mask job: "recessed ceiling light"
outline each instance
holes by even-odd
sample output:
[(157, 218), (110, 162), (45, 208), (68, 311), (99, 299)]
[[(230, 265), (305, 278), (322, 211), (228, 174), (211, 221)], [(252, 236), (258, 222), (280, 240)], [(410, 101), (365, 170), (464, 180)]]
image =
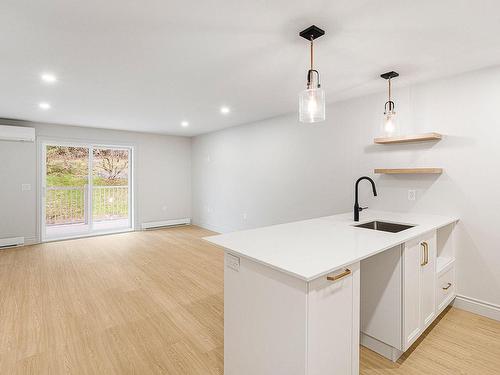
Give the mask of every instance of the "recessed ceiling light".
[(220, 109), (220, 111), (222, 114), (226, 114), (230, 113), (230, 108), (226, 106), (222, 106)]
[(43, 82), (48, 83), (53, 83), (57, 82), (57, 78), (54, 74), (50, 73), (44, 73), (40, 75)]
[(189, 126), (189, 122), (187, 121), (182, 121), (181, 124), (182, 127), (188, 127)]
[(40, 109), (45, 110), (49, 110), (51, 107), (50, 103), (44, 102), (40, 102), (38, 106), (39, 106)]

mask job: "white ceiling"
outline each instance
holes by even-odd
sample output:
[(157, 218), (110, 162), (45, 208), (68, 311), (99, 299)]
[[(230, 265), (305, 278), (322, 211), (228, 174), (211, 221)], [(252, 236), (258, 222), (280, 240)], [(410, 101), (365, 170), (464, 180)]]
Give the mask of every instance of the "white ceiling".
[[(182, 135), (193, 135), (297, 111), (297, 93), (304, 88), (308, 59), (308, 43), (298, 36), (298, 32), (313, 23), (325, 29), (327, 34), (317, 41), (316, 60), (328, 102), (386, 89), (378, 75), (393, 68), (401, 73), (397, 83), (401, 85), (500, 64), (500, 2), (496, 0), (310, 0), (306, 1), (276, 0), (201, 0), (195, 1), (139, 0), (3, 0), (0, 4), (0, 117), (96, 127)], [(60, 81), (49, 87), (40, 82), (39, 75), (45, 71), (56, 73)], [(53, 109), (43, 112), (37, 106), (40, 101), (51, 102)], [(229, 105), (233, 111), (227, 117), (219, 113), (220, 105)], [(180, 127), (181, 120), (189, 120), (189, 128)]]

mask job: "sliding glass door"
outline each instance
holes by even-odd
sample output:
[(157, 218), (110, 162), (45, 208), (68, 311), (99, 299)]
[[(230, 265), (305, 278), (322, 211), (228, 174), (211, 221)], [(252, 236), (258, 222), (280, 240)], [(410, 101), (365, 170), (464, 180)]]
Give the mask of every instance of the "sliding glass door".
[(93, 162), (92, 171), (93, 175), (92, 192), (92, 226), (93, 230), (98, 231), (115, 230), (123, 228), (128, 228), (131, 226), (130, 213), (129, 175), (130, 161), (130, 150), (105, 147), (95, 147), (93, 150)]
[(42, 146), (42, 193), (41, 197), (42, 215), (42, 240), (53, 240), (126, 230), (132, 228), (132, 210), (131, 171), (132, 149), (127, 147), (118, 147), (95, 145), (86, 145), (47, 143)]
[(46, 238), (51, 239), (81, 235), (89, 233), (88, 194), (89, 149), (85, 147), (56, 145), (45, 145), (45, 169), (46, 173), (45, 180), (45, 232)]

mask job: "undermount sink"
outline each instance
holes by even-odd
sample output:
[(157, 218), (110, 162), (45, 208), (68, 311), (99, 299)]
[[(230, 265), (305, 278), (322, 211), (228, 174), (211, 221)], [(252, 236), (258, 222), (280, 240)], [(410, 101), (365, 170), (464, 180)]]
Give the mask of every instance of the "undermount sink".
[(375, 230), (389, 232), (393, 233), (397, 233), (410, 228), (414, 227), (415, 225), (400, 224), (396, 223), (377, 221), (370, 221), (372, 222), (362, 223), (364, 224), (355, 225), (355, 227)]

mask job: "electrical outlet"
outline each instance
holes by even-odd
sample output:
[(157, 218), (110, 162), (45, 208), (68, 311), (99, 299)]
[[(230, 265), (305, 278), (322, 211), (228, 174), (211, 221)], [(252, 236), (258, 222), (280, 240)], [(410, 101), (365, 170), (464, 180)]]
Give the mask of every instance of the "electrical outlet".
[(240, 258), (231, 254), (227, 253), (225, 255), (225, 263), (227, 267), (232, 269), (236, 271), (239, 271), (240, 267)]
[(244, 222), (245, 221), (247, 220), (247, 213), (246, 212), (242, 214), (242, 218)]
[(167, 206), (163, 205), (165, 206), (162, 206), (162, 211), (167, 211)]
[(416, 190), (408, 190), (408, 200), (411, 201), (415, 201), (416, 199)]
[(31, 191), (31, 184), (22, 184), (21, 187), (21, 191)]

